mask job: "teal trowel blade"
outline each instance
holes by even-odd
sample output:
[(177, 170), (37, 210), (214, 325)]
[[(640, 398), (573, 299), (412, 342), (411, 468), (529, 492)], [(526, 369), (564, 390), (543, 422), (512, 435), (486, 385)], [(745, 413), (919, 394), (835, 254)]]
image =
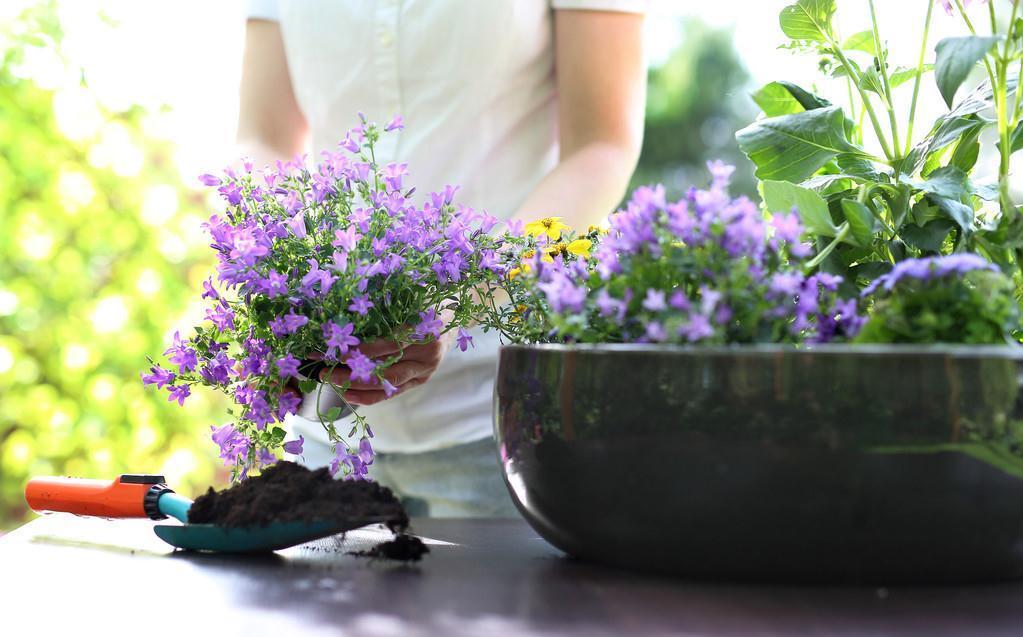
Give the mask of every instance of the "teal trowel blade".
[(345, 524), (327, 521), (274, 523), (261, 527), (226, 528), (210, 524), (155, 525), (154, 530), (158, 537), (174, 547), (188, 550), (233, 553), (249, 553), (274, 551), (357, 528), (373, 523), (386, 521), (381, 518), (355, 521)]

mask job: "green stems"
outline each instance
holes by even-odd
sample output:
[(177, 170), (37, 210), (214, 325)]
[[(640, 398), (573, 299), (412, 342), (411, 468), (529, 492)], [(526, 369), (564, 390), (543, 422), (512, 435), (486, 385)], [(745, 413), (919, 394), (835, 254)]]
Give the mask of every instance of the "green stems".
[(848, 220), (839, 226), (838, 231), (834, 239), (811, 260), (805, 264), (806, 271), (811, 271), (822, 263), (848, 235), (850, 231), (850, 226)]
[(929, 33), (935, 0), (929, 0), (925, 22), (923, 36), (917, 65), (916, 74), (910, 108), (904, 155), (908, 155), (912, 146), (913, 130), (918, 99), (923, 73), (925, 56), (927, 48)]
[(896, 158), (893, 154), (875, 111), (865, 91), (860, 85), (860, 76), (850, 62), (841, 49), (839, 44), (832, 39), (830, 44), (835, 54), (845, 69), (847, 74), (851, 77), (863, 103), (864, 108), (867, 112), (883, 152), (888, 161), (892, 161)]
[(893, 100), (887, 66), (887, 58), (884, 45), (881, 40), (878, 27), (874, 0), (869, 0), (869, 4), (873, 33), (882, 85), (885, 95), (886, 108), (888, 113), (892, 139), (892, 145), (896, 153), (900, 147), (897, 120), (895, 113)]

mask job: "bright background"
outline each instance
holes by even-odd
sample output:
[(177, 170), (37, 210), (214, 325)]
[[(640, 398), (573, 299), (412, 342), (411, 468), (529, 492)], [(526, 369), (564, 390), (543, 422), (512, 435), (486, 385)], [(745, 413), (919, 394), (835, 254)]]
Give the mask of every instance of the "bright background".
[[(208, 438), (208, 426), (226, 420), (225, 404), (200, 391), (184, 410), (167, 404), (161, 394), (143, 389), (138, 378), (148, 355), (159, 355), (173, 329), (185, 329), (200, 317), (196, 291), (212, 263), (199, 226), (214, 203), (196, 187), (196, 176), (232, 161), (243, 26), (240, 1), (179, 0), (170, 4), (129, 0), (66, 0), (62, 2), (0, 1), (0, 530), (14, 526), (26, 517), (20, 490), (28, 476), (54, 474), (107, 478), (126, 471), (164, 473), (174, 487), (188, 494), (224, 481)], [(651, 68), (647, 139), (636, 181), (665, 181), (675, 193), (704, 178), (702, 164), (708, 158), (723, 157), (739, 164), (737, 190), (754, 193), (749, 165), (737, 154), (732, 133), (757, 114), (748, 91), (772, 79), (787, 79), (814, 89), (817, 60), (782, 50), (776, 14), (788, 2), (759, 0), (653, 0), (647, 28)], [(881, 1), (882, 27), (896, 61), (914, 63), (927, 0)], [(838, 0), (845, 34), (867, 28), (866, 0)], [(937, 13), (931, 41), (961, 30), (958, 22)], [(941, 109), (929, 81), (924, 92), (922, 114), (936, 115)], [(828, 86), (815, 87), (839, 101), (843, 93)]]

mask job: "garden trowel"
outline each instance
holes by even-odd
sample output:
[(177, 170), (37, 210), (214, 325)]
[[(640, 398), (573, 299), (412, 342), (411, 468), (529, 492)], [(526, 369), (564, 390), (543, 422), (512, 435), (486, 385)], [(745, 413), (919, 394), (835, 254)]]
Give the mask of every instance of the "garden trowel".
[(109, 518), (150, 518), (156, 520), (174, 517), (184, 525), (154, 525), (155, 534), (169, 544), (182, 549), (234, 553), (250, 553), (274, 551), (386, 520), (377, 519), (276, 522), (263, 526), (233, 528), (207, 524), (188, 524), (188, 514), (192, 501), (176, 493), (167, 486), (162, 475), (125, 474), (112, 481), (55, 477), (34, 478), (26, 484), (25, 494), (28, 505), (37, 512), (66, 512), (79, 515)]

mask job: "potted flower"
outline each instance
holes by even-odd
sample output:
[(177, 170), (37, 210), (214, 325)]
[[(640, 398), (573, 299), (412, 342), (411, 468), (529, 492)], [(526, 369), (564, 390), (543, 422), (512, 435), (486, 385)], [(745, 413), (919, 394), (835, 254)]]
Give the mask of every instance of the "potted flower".
[[(373, 457), (371, 424), (354, 409), (355, 426), (349, 432), (335, 430), (335, 422), (349, 410), (343, 396), (353, 381), (379, 385), (389, 394), (395, 390), (383, 373), (400, 355), (372, 357), (363, 349), (374, 339), (411, 343), (426, 343), (451, 330), (459, 330), (458, 347), (464, 351), (472, 342), (464, 329), (490, 300), (485, 283), (504, 276), (496, 255), (501, 240), (490, 233), (498, 221), (489, 215), (454, 203), (455, 186), (419, 198), (407, 183), (406, 163), (377, 164), (373, 147), (381, 135), (403, 126), (399, 117), (382, 129), (367, 121), (347, 134), (335, 152), (326, 152), (317, 167), (297, 160), (255, 171), (249, 162), (220, 176), (202, 175), (202, 182), (218, 191), (224, 201), (224, 212), (212, 215), (205, 226), (217, 257), (217, 275), (203, 283), (202, 297), (207, 305), (205, 319), (188, 337), (175, 333), (164, 364), (154, 363), (142, 381), (168, 391), (168, 399), (183, 404), (196, 386), (206, 386), (233, 399), (233, 422), (212, 428), (212, 437), (233, 477), (244, 478), (249, 471), (276, 462), (278, 450), (301, 454), (303, 439), (289, 440), (280, 422), (300, 408), (300, 390), (315, 397), (313, 410), (336, 448), (331, 474), (362, 479)], [(332, 381), (334, 369), (346, 370), (348, 380), (338, 385)], [(323, 393), (332, 394), (337, 406), (322, 410)]]
[(841, 277), (817, 270), (799, 213), (784, 210), (769, 218), (749, 199), (728, 197), (727, 167), (712, 163), (712, 186), (670, 203), (661, 188), (640, 188), (604, 229), (592, 229), (578, 238), (552, 219), (508, 240), (508, 291), (513, 303), (497, 324), (514, 344), (502, 348), (495, 397), (495, 430), (507, 485), (524, 516), (547, 540), (573, 555), (630, 567), (656, 569), (693, 576), (799, 580), (955, 580), (1023, 574), (1023, 561), (1013, 555), (1023, 520), (1023, 424), (1018, 413), (1021, 352), (1005, 344), (1018, 323), (1011, 280), (983, 258), (968, 254), (904, 261), (860, 294), (843, 298)]

